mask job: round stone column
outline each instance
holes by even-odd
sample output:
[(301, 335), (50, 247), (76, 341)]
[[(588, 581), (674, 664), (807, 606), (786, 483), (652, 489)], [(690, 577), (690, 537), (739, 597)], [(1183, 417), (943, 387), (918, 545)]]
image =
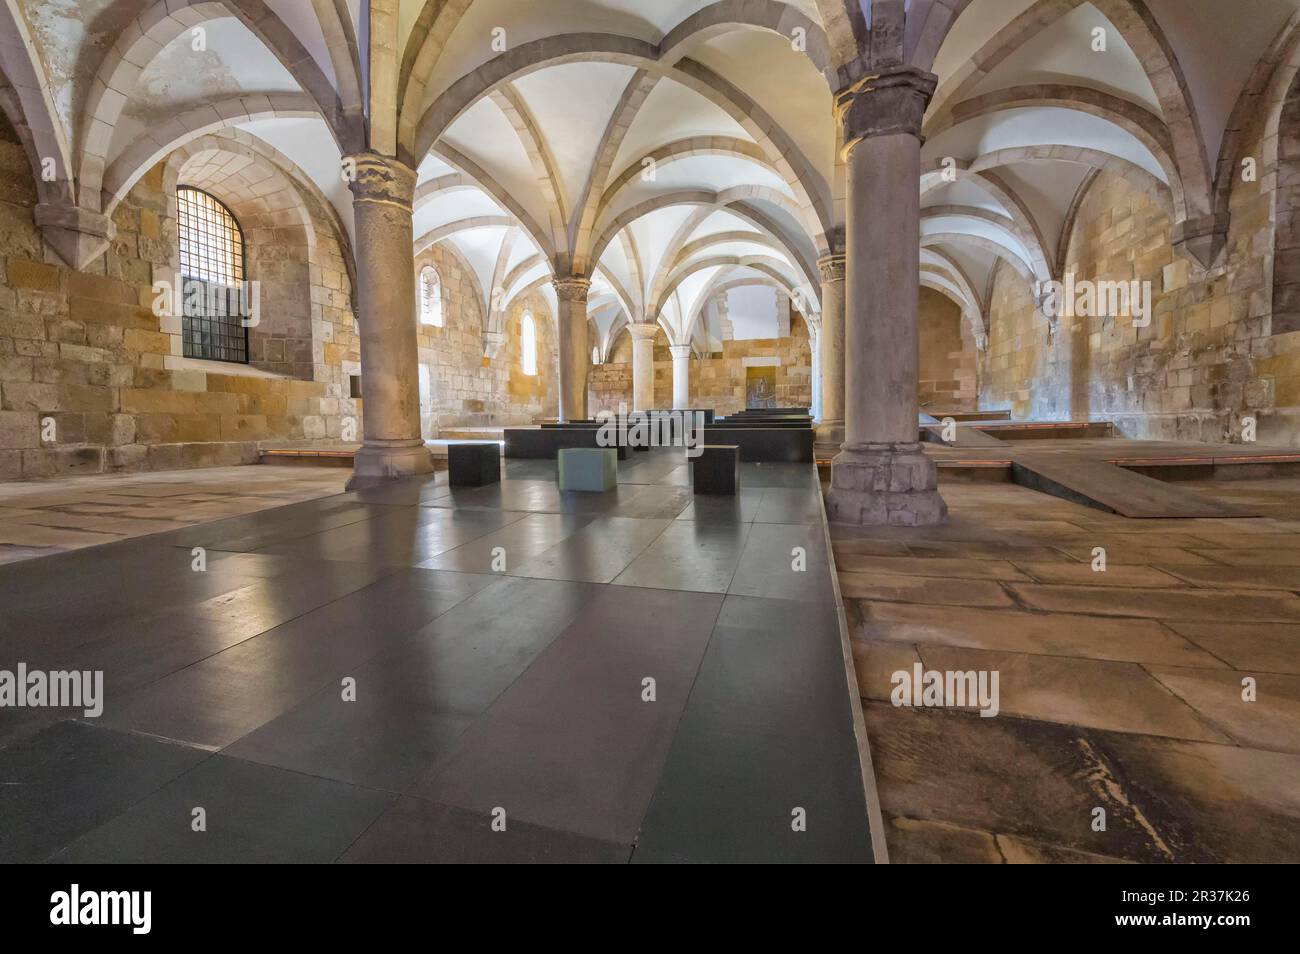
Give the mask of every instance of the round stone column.
[(845, 376), (844, 346), (845, 336), (845, 290), (846, 260), (844, 255), (830, 255), (818, 260), (822, 297), (821, 330), (818, 343), (820, 384), (820, 421), (816, 430), (817, 451), (827, 456), (834, 456), (839, 451), (845, 435), (844, 414)]
[(421, 435), (412, 210), (416, 171), (394, 159), (368, 153), (350, 157), (356, 168), (351, 184), (355, 222), (356, 294), (362, 376), (363, 445), (354, 456), (354, 473), (348, 488), (384, 479), (429, 473), (433, 470), (432, 459)]
[(673, 409), (686, 409), (690, 407), (689, 381), (689, 360), (692, 353), (691, 345), (673, 345), (669, 348), (672, 358), (672, 375)]
[(587, 326), (587, 304), (590, 280), (582, 277), (556, 278), (553, 283), (558, 299), (559, 407), (559, 420), (564, 421), (581, 420), (587, 418), (587, 391), (590, 360)]
[(831, 487), (827, 495), (828, 515), (832, 521), (863, 525), (930, 525), (945, 522), (948, 508), (938, 492), (935, 462), (922, 452), (918, 430), (918, 344), (921, 120), (936, 84), (933, 75), (910, 68), (899, 68), (865, 78), (836, 97), (836, 111), (843, 125), (847, 173), (845, 355), (845, 441), (833, 462)]
[(633, 381), (632, 390), (632, 408), (636, 411), (645, 411), (654, 408), (654, 368), (653, 343), (659, 331), (657, 324), (639, 322), (628, 325), (628, 331), (632, 338), (633, 359), (632, 364)]

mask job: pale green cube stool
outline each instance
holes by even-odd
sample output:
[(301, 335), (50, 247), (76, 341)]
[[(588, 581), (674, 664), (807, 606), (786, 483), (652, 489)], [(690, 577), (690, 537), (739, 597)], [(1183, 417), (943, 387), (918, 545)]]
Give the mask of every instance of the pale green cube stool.
[(601, 492), (611, 490), (617, 486), (617, 452), (615, 448), (567, 448), (558, 450), (558, 484), (561, 491)]

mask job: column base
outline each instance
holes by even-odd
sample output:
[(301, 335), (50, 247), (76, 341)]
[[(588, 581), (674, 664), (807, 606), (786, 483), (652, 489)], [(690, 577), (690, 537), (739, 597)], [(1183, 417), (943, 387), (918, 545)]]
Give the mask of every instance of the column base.
[(924, 454), (919, 443), (857, 445), (844, 450), (833, 460), (831, 487), (826, 496), (828, 518), (831, 522), (868, 526), (929, 526), (947, 522), (947, 505), (937, 490), (937, 472), (935, 462)]
[(820, 422), (815, 429), (815, 441), (814, 452), (816, 457), (823, 460), (833, 458), (839, 454), (845, 438), (845, 426), (843, 420), (828, 420)]
[(367, 442), (354, 454), (354, 471), (346, 486), (349, 491), (377, 484), (387, 480), (432, 473), (434, 468), (429, 449), (421, 439), (407, 441), (387, 441)]

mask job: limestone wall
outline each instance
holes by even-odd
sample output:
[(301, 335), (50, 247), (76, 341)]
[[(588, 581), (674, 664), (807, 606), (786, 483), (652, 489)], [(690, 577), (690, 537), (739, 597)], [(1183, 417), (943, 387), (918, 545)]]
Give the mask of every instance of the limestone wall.
[(1053, 420), (1113, 420), (1121, 432), (1131, 437), (1219, 442), (1240, 442), (1244, 415), (1258, 419), (1258, 440), (1300, 443), (1300, 332), (1271, 335), (1274, 173), (1268, 170), (1257, 182), (1237, 181), (1231, 197), (1232, 217), (1227, 246), (1213, 268), (1205, 270), (1178, 254), (1170, 243), (1171, 219), (1155, 198), (1111, 174), (1102, 172), (1082, 203), (1071, 234), (1065, 271), (1074, 271), (1078, 279), (1150, 282), (1154, 300), (1150, 327), (1135, 327), (1129, 318), (1107, 316), (1064, 319), (1054, 336), (1044, 316), (1035, 313), (1028, 284), (1008, 268), (998, 270), (989, 311), (989, 349), (980, 356), (980, 407), (1011, 409), (1014, 417)]
[(923, 286), (920, 290), (919, 309), (919, 403), (927, 413), (974, 410), (978, 397), (976, 384), (977, 358), (973, 334), (968, 324), (964, 323), (959, 306), (939, 292)]
[[(152, 311), (154, 279), (173, 279), (175, 252), (174, 206), (164, 188), (161, 165), (146, 175), (114, 212), (118, 235), (106, 253), (80, 273), (65, 266), (44, 246), (32, 219), (36, 193), (27, 159), (10, 129), (0, 136), (0, 479), (254, 462), (259, 441), (341, 438), (345, 419), (360, 433), (359, 402), (348, 398), (348, 371), (357, 372), (359, 356), (342, 254), (332, 239), (319, 240), (312, 261), (293, 265), (311, 270), (303, 290), (310, 300), (296, 305), (294, 327), (309, 319), (312, 337), (309, 350), (296, 345), (287, 361), (274, 298), (261, 304), (269, 320), (258, 357), (270, 367), (290, 367), (292, 377), (254, 368), (185, 359), (179, 355), (179, 335)], [(258, 266), (271, 272), (277, 254), (266, 245)], [(254, 232), (246, 236), (253, 246), (267, 239)]]
[[(689, 363), (691, 406), (702, 408), (712, 408), (720, 415), (734, 413), (745, 408), (746, 364), (775, 364), (777, 403), (783, 406), (810, 406), (812, 398), (811, 349), (803, 321), (792, 322), (790, 338), (754, 339), (723, 342), (723, 351), (704, 358), (692, 358)], [(621, 403), (632, 407), (632, 374), (630, 338), (625, 334), (619, 337), (611, 352), (611, 361), (594, 369), (589, 394), (592, 413), (605, 409), (616, 411)], [(661, 331), (655, 340), (655, 408), (672, 408), (672, 362), (666, 335)]]
[[(558, 410), (558, 371), (554, 320), (545, 297), (537, 291), (512, 302), (504, 324), (505, 339), (495, 357), (489, 359), (484, 352), (484, 298), (470, 267), (445, 243), (439, 243), (416, 258), (416, 274), (426, 265), (433, 265), (441, 279), (444, 327), (419, 324), (419, 358), (429, 370), (427, 379), (432, 388), (422, 391), (422, 422), (425, 438), (437, 437), (441, 428), (527, 424), (539, 417), (554, 417)], [(532, 313), (537, 336), (537, 374), (532, 376), (522, 373), (521, 321), (526, 310)]]

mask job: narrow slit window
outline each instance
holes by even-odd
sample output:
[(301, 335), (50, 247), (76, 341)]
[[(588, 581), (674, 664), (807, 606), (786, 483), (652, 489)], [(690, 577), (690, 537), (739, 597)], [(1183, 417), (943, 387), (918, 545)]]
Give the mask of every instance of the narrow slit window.
[(530, 312), (524, 312), (521, 321), (521, 361), (523, 373), (534, 377), (537, 373), (537, 352), (536, 331), (533, 317)]
[(444, 326), (440, 277), (437, 272), (432, 266), (426, 265), (420, 270), (418, 291), (420, 320), (422, 324), (440, 327)]

